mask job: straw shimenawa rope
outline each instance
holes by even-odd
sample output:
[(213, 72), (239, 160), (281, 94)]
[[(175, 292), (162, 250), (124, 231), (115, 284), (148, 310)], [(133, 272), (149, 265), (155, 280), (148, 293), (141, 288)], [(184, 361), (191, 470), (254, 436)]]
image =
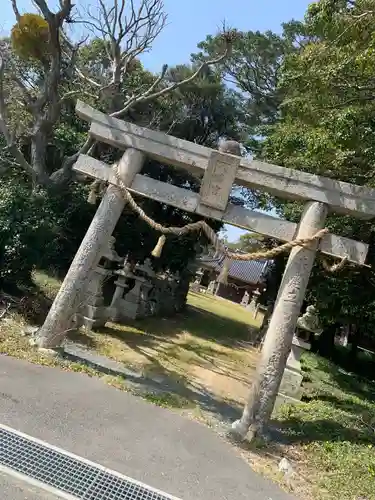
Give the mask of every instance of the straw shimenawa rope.
[[(160, 257), (166, 239), (166, 235), (171, 235), (182, 236), (195, 231), (202, 231), (214, 247), (216, 251), (225, 256), (223, 268), (218, 279), (220, 283), (227, 283), (228, 274), (231, 260), (243, 261), (247, 261), (259, 259), (271, 259), (283, 253), (285, 253), (297, 246), (305, 246), (319, 240), (329, 232), (327, 228), (322, 229), (312, 236), (307, 238), (298, 238), (272, 249), (242, 254), (228, 251), (228, 250), (211, 227), (203, 220), (188, 224), (182, 227), (165, 227), (150, 218), (135, 201), (128, 189), (122, 181), (119, 175), (117, 163), (113, 167), (114, 174), (126, 201), (135, 213), (152, 228), (161, 234), (157, 244), (152, 253), (153, 257)], [(325, 268), (333, 272), (342, 268), (348, 260), (344, 258), (338, 263), (333, 265), (331, 268), (325, 262)], [(93, 192), (97, 191), (98, 185), (95, 180), (91, 188)]]

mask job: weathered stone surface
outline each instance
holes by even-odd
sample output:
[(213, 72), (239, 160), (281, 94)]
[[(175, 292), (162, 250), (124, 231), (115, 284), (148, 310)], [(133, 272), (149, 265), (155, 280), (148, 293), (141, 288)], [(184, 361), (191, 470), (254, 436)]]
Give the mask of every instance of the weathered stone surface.
[[(117, 186), (109, 186), (104, 196), (74, 259), (44, 323), (37, 336), (38, 346), (47, 348), (59, 346), (67, 331), (72, 327), (74, 316), (80, 306), (90, 273), (98, 264), (102, 248), (106, 246), (108, 241), (111, 236), (125, 205), (124, 197)], [(136, 174), (141, 170), (144, 160), (144, 155), (138, 151), (130, 149), (125, 152), (119, 164), (119, 173), (125, 184), (131, 184)]]
[(273, 410), (273, 415), (277, 413), (277, 412), (281, 406), (286, 404), (291, 405), (300, 404), (301, 402), (300, 400), (286, 395), (279, 392), (276, 398), (275, 404)]
[(301, 396), (301, 388), (303, 377), (302, 373), (294, 369), (292, 369), (287, 366), (284, 371), (282, 380), (279, 389), (279, 393), (299, 400)]
[[(264, 343), (261, 356), (250, 393), (249, 398), (241, 419), (233, 424), (231, 433), (236, 434), (239, 438), (244, 439), (249, 429), (254, 433), (262, 432), (264, 423), (267, 422), (272, 412), (288, 357), (292, 346), (294, 332), (315, 257), (317, 243), (315, 242), (306, 247), (296, 247), (291, 252), (284, 273)], [(314, 234), (324, 226), (327, 213), (327, 207), (321, 203), (309, 202), (306, 206), (301, 220), (298, 237), (305, 238)]]
[[(232, 225), (260, 233), (284, 242), (294, 240), (297, 229), (297, 224), (241, 207), (229, 204), (224, 212), (201, 204), (199, 194), (137, 174), (129, 190), (142, 195), (187, 211), (224, 221)], [(332, 234), (326, 234), (321, 240), (319, 248), (323, 254), (340, 258), (346, 257), (349, 261), (361, 264), (365, 262), (368, 249), (367, 244)], [(81, 154), (73, 169), (86, 175), (106, 181), (112, 184), (117, 184), (112, 167), (100, 161)]]
[(321, 334), (322, 330), (316, 310), (313, 305), (309, 305), (306, 309), (306, 312), (298, 319), (297, 324), (298, 328), (300, 328), (306, 331), (311, 332), (317, 334)]
[(200, 203), (218, 210), (224, 211), (227, 206), (233, 183), (235, 179), (238, 166), (240, 162), (240, 158), (214, 151), (212, 151), (203, 178), (200, 191)]
[(301, 367), (300, 360), (303, 352), (307, 351), (311, 349), (310, 343), (304, 341), (298, 337), (294, 336), (293, 338), (292, 345), (287, 362), (287, 367), (301, 372)]
[(250, 297), (249, 293), (246, 290), (241, 301), (241, 305), (245, 307), (247, 307), (249, 305)]
[(292, 465), (289, 460), (288, 461), (285, 457), (281, 459), (278, 466), (279, 471), (288, 476), (294, 473)]
[[(348, 214), (360, 218), (373, 218), (375, 214), (375, 190), (365, 187), (355, 185), (304, 172), (245, 158), (242, 158), (235, 180), (236, 184), (263, 190), (284, 198), (300, 200), (312, 200), (327, 204), (337, 213)], [(180, 166), (195, 173), (203, 173), (207, 166), (212, 149), (159, 132), (140, 127), (106, 115), (79, 101), (77, 101), (76, 111), (81, 118), (91, 122), (90, 134), (98, 140), (120, 148), (129, 147), (135, 148), (160, 161), (175, 166)]]

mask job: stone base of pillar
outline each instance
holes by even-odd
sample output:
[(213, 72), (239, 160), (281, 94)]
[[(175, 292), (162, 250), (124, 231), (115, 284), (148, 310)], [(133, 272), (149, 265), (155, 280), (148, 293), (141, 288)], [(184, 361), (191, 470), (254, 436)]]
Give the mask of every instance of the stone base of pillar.
[(302, 394), (301, 395), (302, 390), (301, 388), (303, 377), (302, 372), (291, 368), (287, 366), (285, 369), (282, 380), (280, 385), (279, 392), (283, 394), (293, 398), (300, 399)]
[(288, 404), (292, 404), (294, 405), (302, 402), (300, 400), (286, 395), (279, 392), (277, 396), (273, 410), (273, 415), (275, 415), (280, 407), (283, 405)]
[(288, 358), (287, 363), (280, 386), (274, 409), (274, 411), (283, 404), (294, 404), (299, 403), (302, 395), (302, 386), (303, 376), (301, 368), (300, 359), (303, 353), (311, 348), (310, 344), (294, 336), (290, 354)]
[(129, 319), (135, 320), (135, 319), (139, 318), (139, 303), (134, 303), (126, 301), (122, 299), (116, 302), (116, 305), (110, 308), (110, 317), (111, 321), (116, 322), (120, 322), (118, 323), (125, 322)]
[(89, 331), (104, 326), (106, 322), (110, 320), (110, 312), (108, 307), (103, 306), (99, 307), (90, 305), (86, 305), (83, 312), (76, 315), (75, 328), (77, 329), (83, 327)]
[(83, 316), (82, 319), (82, 325), (86, 330), (90, 331), (97, 328), (105, 326), (105, 325), (109, 318), (108, 318), (107, 314), (101, 316), (101, 317), (97, 314), (93, 317), (87, 316)]

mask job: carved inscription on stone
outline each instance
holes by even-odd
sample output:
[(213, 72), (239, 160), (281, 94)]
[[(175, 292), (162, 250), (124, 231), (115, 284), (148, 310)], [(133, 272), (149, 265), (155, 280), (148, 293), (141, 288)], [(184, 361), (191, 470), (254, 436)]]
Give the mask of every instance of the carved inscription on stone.
[(230, 156), (216, 151), (212, 151), (208, 163), (208, 165), (203, 178), (200, 192), (201, 200), (201, 204), (223, 211), (226, 209), (229, 197), (232, 189), (232, 185), (235, 179), (237, 169), (240, 163), (240, 158), (238, 157)]

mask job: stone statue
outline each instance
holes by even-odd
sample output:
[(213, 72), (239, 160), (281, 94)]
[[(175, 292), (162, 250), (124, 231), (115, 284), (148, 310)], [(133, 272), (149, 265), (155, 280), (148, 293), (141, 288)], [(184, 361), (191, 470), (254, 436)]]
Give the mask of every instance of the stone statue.
[(132, 274), (132, 267), (130, 262), (126, 259), (124, 261), (122, 270), (124, 274), (125, 273), (128, 274)]
[(306, 308), (306, 312), (298, 318), (297, 323), (297, 327), (306, 331), (311, 332), (315, 334), (321, 334), (323, 330), (322, 330), (316, 310), (314, 306), (311, 305)]
[(245, 307), (249, 304), (250, 298), (250, 296), (248, 292), (246, 290), (241, 301), (241, 305)]

